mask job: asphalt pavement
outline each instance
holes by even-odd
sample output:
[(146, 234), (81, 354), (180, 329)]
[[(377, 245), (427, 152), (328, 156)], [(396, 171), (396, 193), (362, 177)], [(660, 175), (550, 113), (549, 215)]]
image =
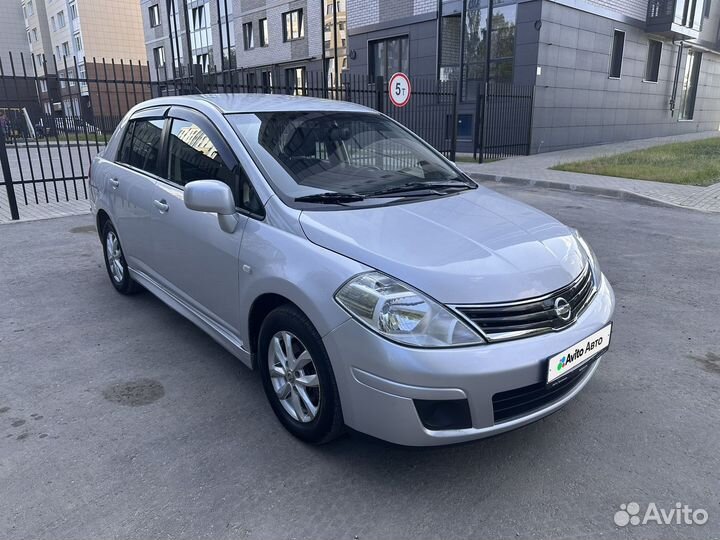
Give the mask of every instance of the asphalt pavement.
[[(720, 216), (570, 192), (494, 185), (494, 189), (530, 203), (580, 229), (594, 247), (618, 297), (612, 345), (588, 387), (562, 411), (520, 430), (460, 446), (418, 449), (395, 446), (355, 433), (324, 447), (306, 446), (283, 430), (268, 406), (258, 378), (199, 330), (147, 293), (123, 298), (112, 289), (103, 266), (100, 244), (88, 215), (0, 225), (0, 539), (195, 538), (289, 539), (456, 538), (720, 538)], [(614, 517), (632, 502), (669, 511), (678, 503), (707, 512), (705, 525), (616, 525)]]

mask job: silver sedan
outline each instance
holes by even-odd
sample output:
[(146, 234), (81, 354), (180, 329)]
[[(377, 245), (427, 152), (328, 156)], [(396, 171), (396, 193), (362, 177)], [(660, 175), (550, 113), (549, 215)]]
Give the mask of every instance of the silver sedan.
[(579, 233), (537, 210), (483, 188), (412, 133), (380, 113), (351, 103), (281, 96), (215, 95), (152, 99), (133, 108), (122, 121), (105, 150), (91, 165), (91, 204), (101, 238), (110, 282), (123, 295), (145, 289), (192, 321), (260, 375), (269, 402), (280, 421), (293, 435), (312, 443), (329, 442), (347, 427), (402, 445), (437, 445), (485, 437), (530, 423), (565, 406), (589, 382), (610, 342), (615, 296), (592, 251)]

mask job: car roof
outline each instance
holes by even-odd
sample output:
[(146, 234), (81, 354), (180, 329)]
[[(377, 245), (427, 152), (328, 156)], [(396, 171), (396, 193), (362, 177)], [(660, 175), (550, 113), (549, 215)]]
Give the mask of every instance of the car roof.
[(228, 94), (204, 94), (156, 98), (143, 103), (143, 107), (153, 106), (172, 105), (195, 107), (203, 108), (203, 105), (211, 104), (223, 114), (242, 113), (293, 111), (322, 111), (345, 112), (377, 112), (367, 107), (344, 101), (296, 96), (263, 94), (247, 94), (232, 93)]

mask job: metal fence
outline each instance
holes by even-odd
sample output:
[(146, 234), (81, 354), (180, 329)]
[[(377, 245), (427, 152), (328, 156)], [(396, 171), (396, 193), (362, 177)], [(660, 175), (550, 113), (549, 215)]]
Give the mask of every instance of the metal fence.
[[(251, 69), (239, 68), (207, 73), (165, 69), (153, 71), (148, 63), (85, 58), (80, 64), (76, 59), (65, 59), (60, 63), (38, 65), (35, 58), (13, 58), (11, 54), (8, 61), (0, 60), (0, 131), (0, 159), (2, 167), (2, 181), (0, 185), (0, 220), (4, 212), (17, 220), (21, 208), (41, 204), (59, 204), (88, 199), (87, 180), (91, 160), (101, 150), (126, 112), (138, 103), (154, 97), (206, 93), (266, 93), (316, 97), (358, 103), (383, 112), (409, 128), (449, 158), (454, 159), (457, 145), (456, 123), (457, 119), (456, 82), (411, 78), (412, 96), (406, 107), (398, 108), (391, 103), (386, 80), (345, 72), (338, 80), (330, 80), (324, 73), (280, 66)], [(518, 125), (529, 121), (526, 95), (516, 97), (510, 87), (500, 92), (491, 93), (484, 139), (476, 132), (474, 148), (481, 155), (504, 156), (529, 152), (529, 127)], [(517, 135), (521, 131), (527, 135), (527, 141), (520, 140)], [(518, 99), (524, 104), (517, 107)]]

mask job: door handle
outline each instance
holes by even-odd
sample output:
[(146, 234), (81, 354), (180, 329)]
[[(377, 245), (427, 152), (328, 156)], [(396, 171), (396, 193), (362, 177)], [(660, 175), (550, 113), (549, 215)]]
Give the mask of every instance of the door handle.
[(110, 182), (112, 189), (117, 189), (119, 186), (119, 180), (118, 180), (115, 178), (110, 178), (109, 182)]
[(165, 213), (169, 211), (169, 206), (164, 198), (161, 200), (154, 200), (153, 203), (154, 207), (158, 209), (161, 213)]

